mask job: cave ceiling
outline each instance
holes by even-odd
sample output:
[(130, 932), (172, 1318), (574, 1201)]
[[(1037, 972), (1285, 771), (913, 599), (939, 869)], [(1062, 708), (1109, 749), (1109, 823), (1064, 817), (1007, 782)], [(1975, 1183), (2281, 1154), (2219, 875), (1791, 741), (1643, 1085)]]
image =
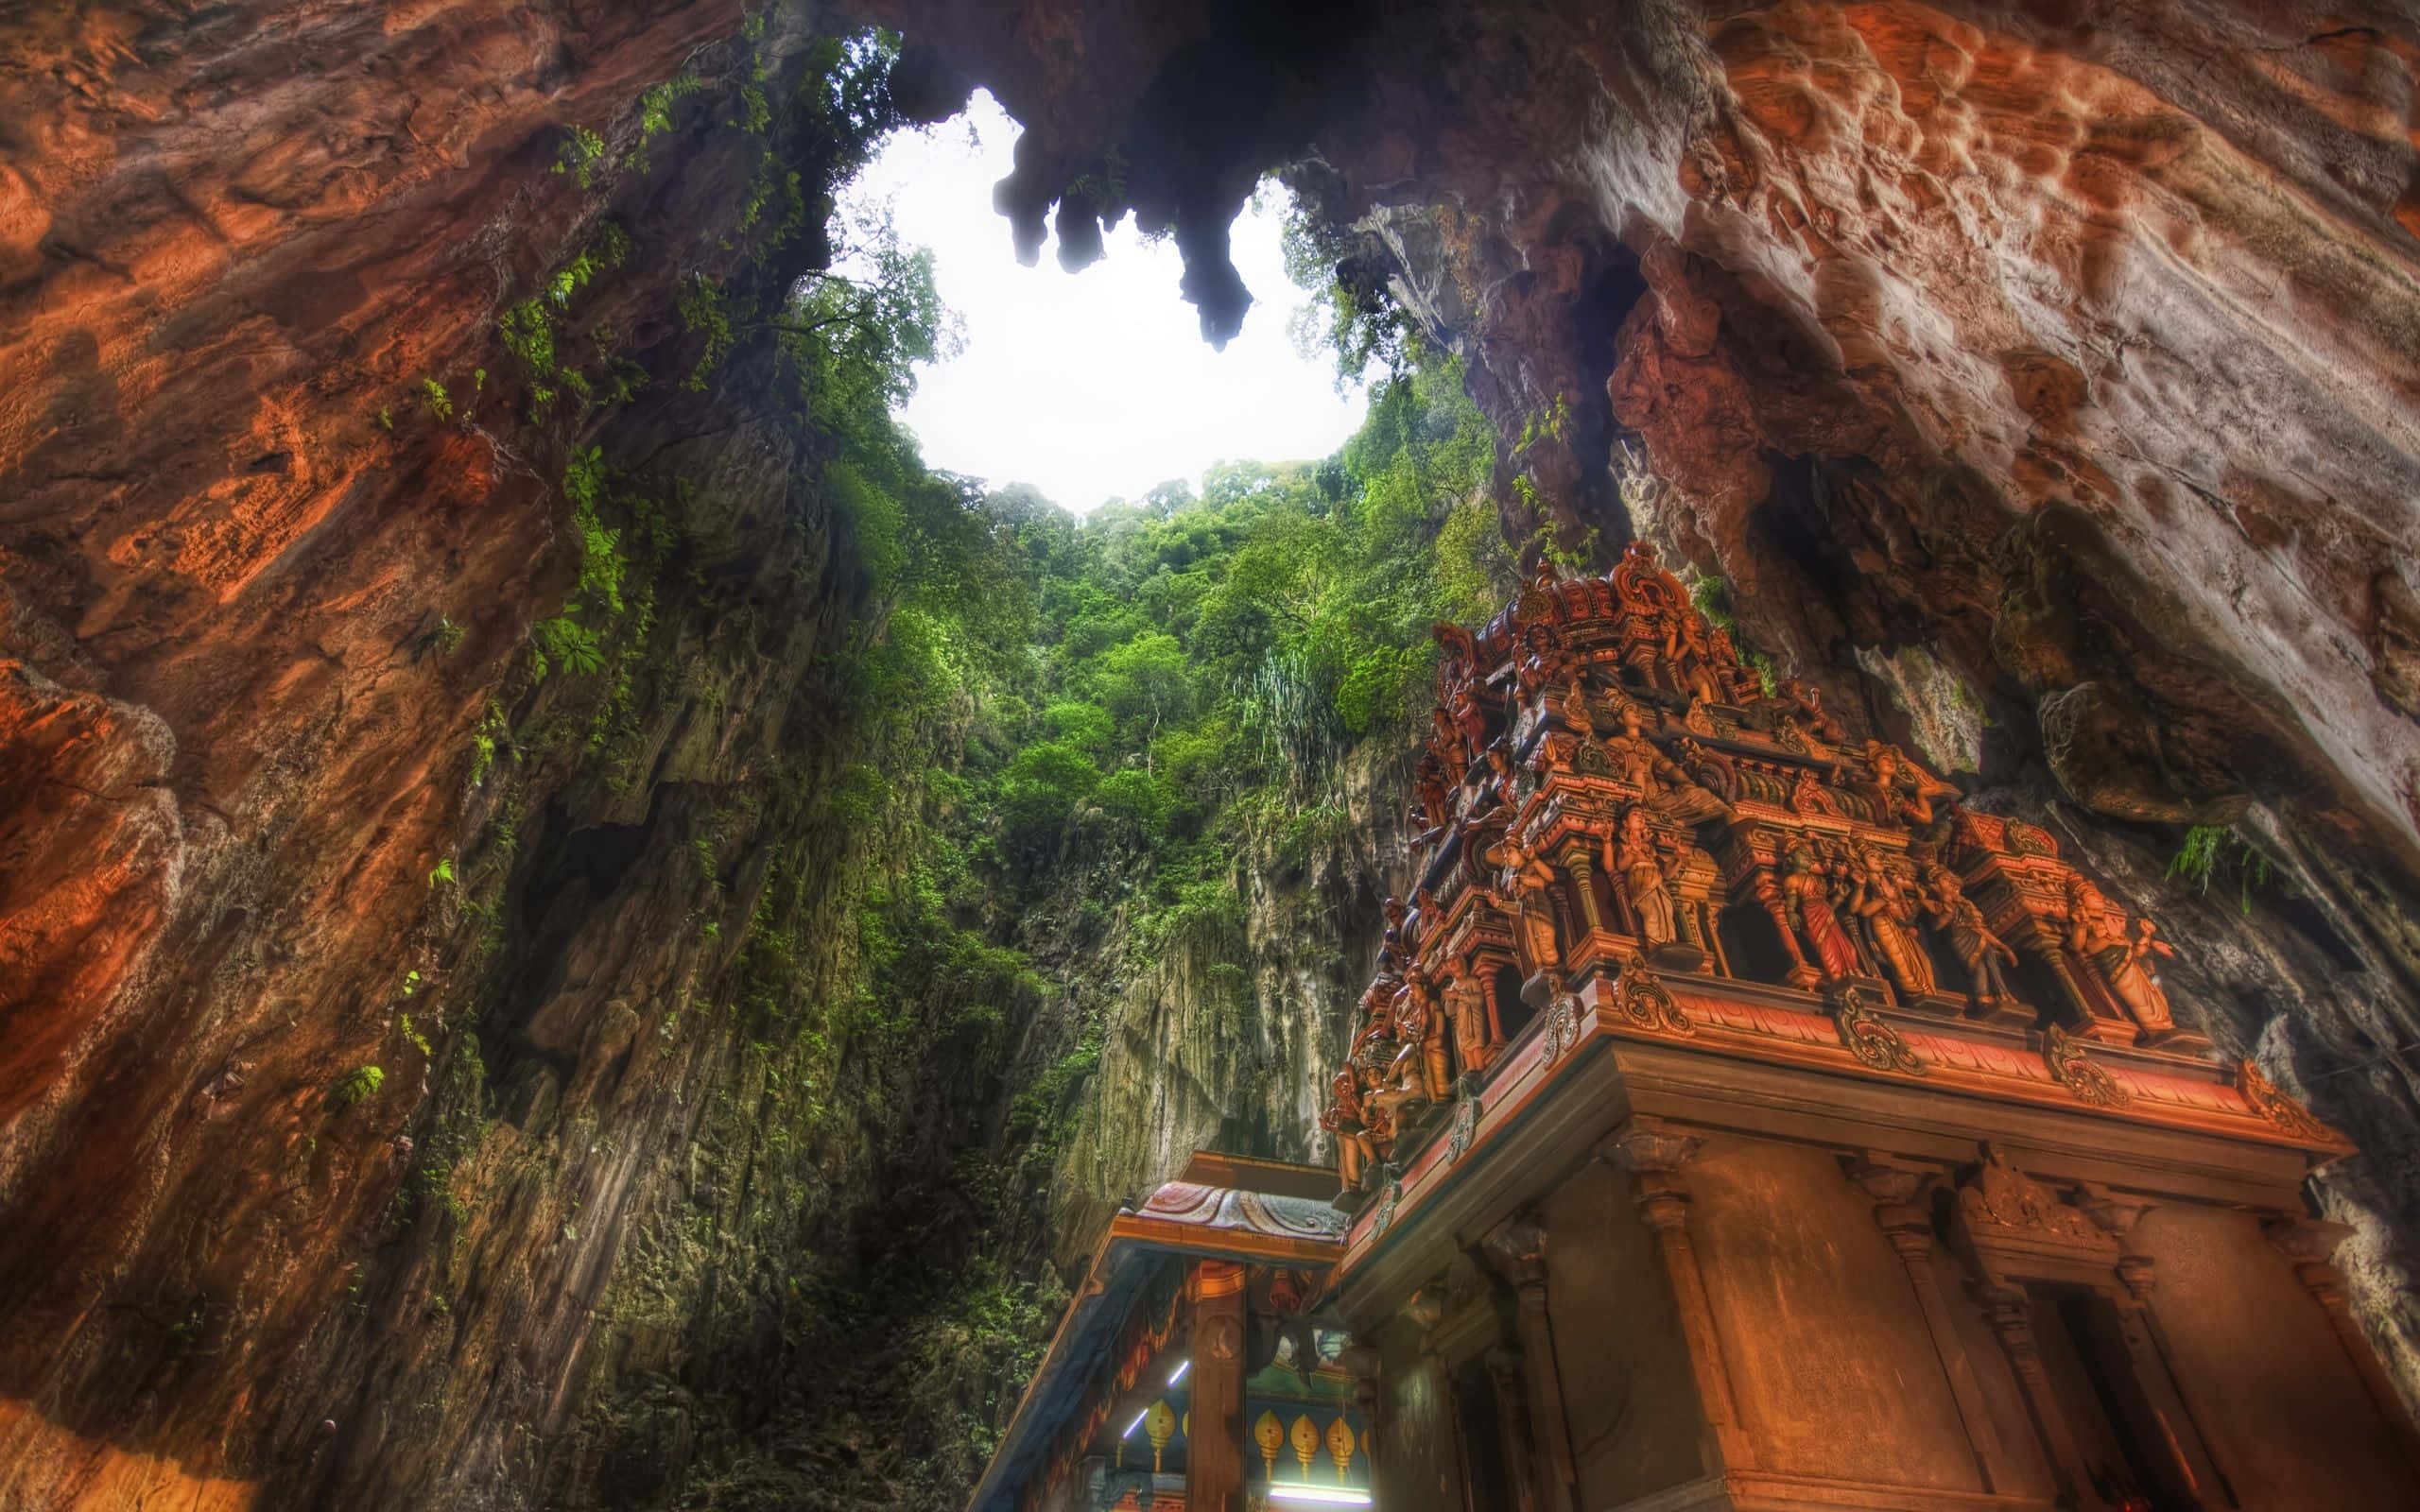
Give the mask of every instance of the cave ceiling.
[[(1978, 685), (2042, 712), (2045, 751), (2070, 795), (2111, 818), (2225, 823), (2249, 800), (2303, 799), (2305, 820), (2411, 874), (2420, 831), (2414, 597), (2420, 465), (2413, 19), (2403, 7), (2224, 3), (1973, 5), (1035, 6), (899, 3), (870, 8), (908, 35), (923, 112), (943, 115), (980, 83), (1027, 125), (1014, 173), (995, 194), (1021, 256), (1088, 262), (1103, 217), (1173, 231), (1207, 339), (1235, 331), (1250, 301), (1225, 258), (1224, 226), (1270, 170), (1385, 243), (1396, 296), (1457, 352), (1566, 546), (1592, 525), (1611, 543), (1631, 529), (1604, 461), (1616, 441), (1641, 446), (1668, 506), (1639, 524), (1735, 585), (1753, 631), (1816, 664), (1849, 665), (1854, 645), (1920, 644), (1948, 654)], [(1508, 505), (1516, 536), (1541, 522)]]

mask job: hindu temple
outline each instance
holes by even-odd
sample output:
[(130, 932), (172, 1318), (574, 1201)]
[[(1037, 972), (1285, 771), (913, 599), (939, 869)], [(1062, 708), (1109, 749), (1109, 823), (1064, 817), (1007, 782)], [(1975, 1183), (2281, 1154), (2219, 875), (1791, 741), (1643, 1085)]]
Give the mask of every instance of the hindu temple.
[(1848, 736), (1809, 690), (1762, 675), (1637, 543), (1604, 576), (1564, 576), (1548, 565), (1484, 627), (1444, 626), (1433, 728), (1416, 776), (1418, 890), (1396, 905), (1328, 1090), (1335, 1175), (1207, 1155), (1115, 1220), (969, 1512), (1361, 1505), (1478, 1512), (2057, 1508), (2122, 1512), (2420, 1505), (2420, 1439), (2347, 1308), (2329, 1257), (2344, 1231), (2308, 1211), (2302, 1179), (2351, 1147), (2245, 1061), (2223, 1065), (2173, 1014), (2157, 922), (2118, 910), (2043, 827), (1977, 811), (1904, 749)]

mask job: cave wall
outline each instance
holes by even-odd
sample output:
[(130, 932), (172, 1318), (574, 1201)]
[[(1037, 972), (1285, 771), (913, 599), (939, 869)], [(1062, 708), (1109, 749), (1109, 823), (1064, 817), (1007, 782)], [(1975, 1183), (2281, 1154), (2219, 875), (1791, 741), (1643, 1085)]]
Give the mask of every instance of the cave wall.
[[(677, 312), (700, 273), (739, 295), (775, 290), (823, 255), (817, 205), (741, 220), (768, 145), (794, 163), (820, 149), (790, 98), (811, 40), (797, 15), (746, 27), (735, 3), (663, 7), (76, 5), (19, 14), (0, 27), (0, 1503), (12, 1506), (638, 1504), (741, 1431), (728, 1400), (831, 1311), (801, 1287), (847, 1281), (885, 1190), (907, 1188), (959, 1120), (902, 1125), (894, 1102), (983, 1112), (979, 1065), (871, 1063), (833, 1096), (828, 1056), (746, 1015), (751, 922), (771, 922), (811, 965), (786, 991), (811, 1000), (846, 978), (873, 827), (833, 823), (819, 800), (852, 741), (830, 662), (880, 610), (760, 342), (685, 387), (708, 340)], [(584, 571), (580, 478), (634, 563), (596, 667), (536, 674), (532, 627), (561, 614)], [(553, 345), (540, 370), (498, 333), (510, 309), (542, 300)], [(600, 1416), (612, 1382), (655, 1372), (656, 1400)], [(745, 125), (751, 84), (778, 108)]]
[[(1002, 1052), (856, 1069), (880, 1096), (835, 1109), (798, 1095), (821, 1065), (702, 1011), (742, 989), (744, 926), (772, 895), (820, 971), (845, 969), (856, 897), (805, 885), (881, 848), (816, 804), (849, 739), (821, 654), (879, 612), (794, 435), (757, 407), (773, 377), (745, 350), (687, 392), (702, 339), (678, 313), (686, 272), (769, 289), (813, 257), (734, 238), (755, 159), (730, 104), (758, 64), (790, 78), (804, 23), (787, 10), (750, 39), (738, 5), (171, 6), (80, 0), (0, 21), (0, 1495), (63, 1504), (656, 1505), (680, 1493), (874, 1505), (902, 1474), (962, 1474), (980, 1438), (931, 1469), (811, 1379), (876, 1242), (993, 1221), (921, 1179), (996, 1115), (998, 1057), (1058, 1060), (1068, 1024), (1038, 1022)], [(2318, 1194), (2356, 1227), (2362, 1313), (2411, 1382), (2420, 1322), (2408, 1276), (2420, 1226), (2414, 878), (2420, 644), (2413, 544), (2413, 20), (2397, 7), (2205, 4), (1045, 5), (873, 0), (912, 42), (902, 103), (938, 116), (980, 81), (1027, 124), (1003, 246), (1090, 257), (1092, 216), (1129, 212), (1175, 232), (1210, 337), (1253, 316), (1223, 256), (1226, 221), (1265, 170), (1288, 164), (1390, 249), (1396, 297), (1452, 349), (1503, 435), (1507, 533), (1648, 534), (1729, 584), (1744, 634), (1887, 732), (1975, 729), (1975, 801), (2050, 822), (2181, 942), (2179, 1003), (2366, 1145)], [(1317, 1156), (1309, 1105), (1392, 868), (1384, 764), (1348, 781), (1361, 836), (1251, 892), (1243, 934), (1147, 977), (1084, 983), (1111, 1028), (1018, 1245), (1066, 1261), (1105, 1209), (1206, 1141)], [(644, 644), (615, 644), (622, 679), (531, 679), (527, 641), (579, 576), (565, 460), (589, 445), (677, 528)], [(497, 319), (595, 242), (609, 213), (637, 244), (567, 324), (657, 375), (611, 416), (536, 421)], [(2285, 876), (2246, 908), (2164, 877), (2178, 824), (2234, 821)], [(939, 1411), (996, 1418), (998, 1374), (959, 1333), (910, 1331), (866, 1367), (926, 1371)], [(563, 146), (574, 124), (653, 166), (588, 182)], [(642, 92), (686, 71), (709, 81), (651, 141)], [(787, 1416), (783, 1474), (731, 1469)], [(1658, 480), (1623, 492), (1627, 446)]]

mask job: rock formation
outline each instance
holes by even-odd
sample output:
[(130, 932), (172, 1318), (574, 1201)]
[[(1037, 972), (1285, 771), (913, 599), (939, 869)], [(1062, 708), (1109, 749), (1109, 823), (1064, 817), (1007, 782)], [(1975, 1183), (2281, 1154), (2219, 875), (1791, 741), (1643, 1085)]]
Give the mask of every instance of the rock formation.
[[(775, 365), (762, 336), (717, 329), (708, 285), (744, 303), (820, 263), (818, 188), (760, 180), (760, 131), (821, 168), (795, 83), (814, 66), (803, 21), (749, 22), (734, 0), (548, 8), (458, 0), (373, 8), (77, 0), (0, 20), (0, 1502), (305, 1505), (660, 1504), (704, 1442), (762, 1428), (730, 1401), (835, 1316), (768, 1257), (858, 1245), (949, 1142), (867, 1107), (809, 1131), (773, 1089), (811, 1070), (804, 1050), (763, 1055), (735, 1018), (666, 1028), (658, 1005), (729, 999), (749, 969), (732, 942), (769, 897), (806, 954), (845, 954), (856, 901), (814, 886), (858, 840), (816, 818), (848, 743), (818, 660), (880, 608), (834, 502), (800, 481), (804, 443), (764, 412)], [(2370, 1152), (2323, 1187), (2330, 1213), (2360, 1227), (2360, 1304), (2411, 1381), (2420, 1154), (2420, 734), (2418, 25), (2389, 4), (1691, 3), (1287, 7), (871, 0), (908, 39), (896, 101), (935, 119), (981, 83), (1027, 125), (1003, 242), (1083, 263), (1107, 215), (1173, 230), (1210, 338), (1253, 317), (1224, 251), (1227, 221), (1265, 171), (1280, 169), (1366, 245), (1501, 427), (1508, 533), (1629, 534), (1616, 458), (1634, 440), (1654, 475), (1634, 522), (1728, 583), (1744, 639), (1892, 731), (1969, 698), (1985, 713), (1975, 805), (2036, 816), (2139, 905), (2187, 823), (2236, 823), (2287, 886), (2159, 907), (2185, 951), (2175, 996)], [(1070, 1232), (1263, 1082), (1242, 1133), (1306, 1156), (1341, 990), (1375, 943), (1375, 846), (1324, 880), (1350, 918), (1318, 943), (1357, 954), (1310, 990), (1275, 964), (1314, 959), (1308, 932), (1264, 954), (1253, 1052), (1169, 1056), (1190, 1002), (1175, 973), (1156, 1028), (1110, 1044), (1092, 1125), (1050, 1184)], [(530, 676), (529, 637), (585, 593), (577, 485), (598, 466), (657, 502), (682, 544), (649, 625), (594, 682)], [(977, 1126), (998, 1113), (984, 1065), (922, 1057), (894, 1086)], [(535, 395), (565, 369), (609, 386), (623, 361), (655, 379), (607, 420)], [(1154, 1138), (1131, 1125), (1173, 1064), (1213, 1084)], [(819, 1461), (843, 1498), (881, 1472)]]

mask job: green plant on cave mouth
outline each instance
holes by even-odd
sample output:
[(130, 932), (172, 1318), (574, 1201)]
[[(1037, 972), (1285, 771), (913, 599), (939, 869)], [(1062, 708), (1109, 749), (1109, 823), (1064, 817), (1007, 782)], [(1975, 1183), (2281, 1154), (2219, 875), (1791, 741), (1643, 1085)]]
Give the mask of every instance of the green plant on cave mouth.
[(2231, 867), (2238, 874), (2239, 912), (2250, 914), (2254, 893), (2271, 884), (2273, 867), (2268, 855), (2227, 825), (2194, 825), (2187, 829), (2165, 871), (2164, 878), (2185, 882), (2205, 896), (2215, 876)]

